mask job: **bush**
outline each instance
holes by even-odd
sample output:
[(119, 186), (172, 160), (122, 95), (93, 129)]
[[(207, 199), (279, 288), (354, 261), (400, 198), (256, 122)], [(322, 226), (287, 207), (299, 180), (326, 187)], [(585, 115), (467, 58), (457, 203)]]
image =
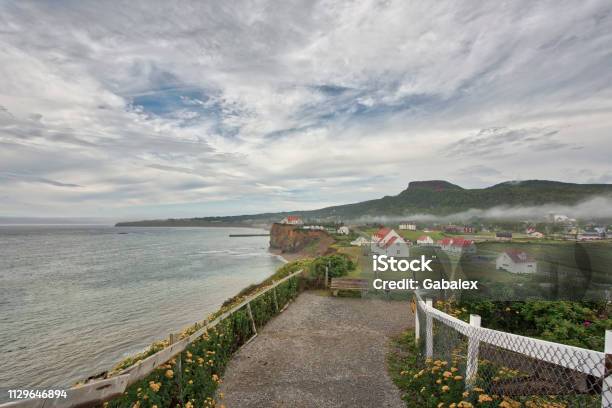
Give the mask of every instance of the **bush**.
[[(213, 407), (217, 404), (213, 397), (221, 381), (221, 377), (229, 360), (235, 351), (254, 335), (246, 305), (223, 320), (190, 344), (184, 352), (161, 366), (144, 379), (130, 386), (123, 395), (104, 404), (105, 407), (121, 408), (136, 407), (140, 408), (165, 407)], [(278, 313), (274, 299), (273, 291), (269, 291), (251, 302), (253, 317), (258, 327), (262, 326)], [(278, 310), (298, 295), (298, 277), (294, 277), (276, 287)], [(182, 333), (182, 337), (192, 334), (199, 328), (191, 327)], [(226, 305), (215, 316), (228, 309), (231, 305)], [(135, 363), (138, 359), (130, 359), (130, 363)], [(243, 297), (237, 297), (236, 302), (240, 301)]]
[(496, 394), (493, 390), (498, 389), (495, 385), (500, 382), (517, 381), (526, 374), (483, 359), (479, 361), (478, 372), (471, 387), (467, 387), (464, 376), (466, 348), (454, 350), (450, 361), (444, 360), (424, 359), (420, 353), (420, 347), (415, 344), (413, 331), (409, 330), (394, 342), (388, 361), (389, 372), (393, 380), (401, 391), (408, 407), (468, 408), (473, 407), (536, 408), (542, 407), (555, 408), (567, 408), (575, 406), (600, 406), (600, 398), (596, 395), (533, 395), (510, 397)]
[(329, 266), (328, 275), (329, 278), (339, 277), (347, 275), (350, 271), (354, 269), (355, 265), (348, 255), (342, 254), (332, 254), (334, 255), (323, 256), (315, 259), (311, 264), (310, 271), (312, 277), (319, 278), (323, 278), (325, 275), (325, 268)]
[(600, 351), (603, 351), (605, 330), (612, 329), (612, 320), (609, 307), (605, 302), (541, 301), (517, 301), (513, 302), (471, 301), (448, 307), (450, 312), (463, 320), (468, 321), (470, 313), (479, 314), (482, 318), (483, 326), (489, 328), (579, 347)]

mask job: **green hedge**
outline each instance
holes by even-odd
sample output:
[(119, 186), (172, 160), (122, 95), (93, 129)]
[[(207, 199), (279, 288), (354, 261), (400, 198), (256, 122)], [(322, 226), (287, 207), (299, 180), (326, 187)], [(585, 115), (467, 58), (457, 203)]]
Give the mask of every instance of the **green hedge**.
[(527, 301), (464, 301), (457, 304), (441, 305), (447, 312), (467, 322), (470, 314), (479, 314), (482, 318), (482, 323), (485, 327), (555, 342), (599, 351), (603, 351), (605, 331), (612, 328), (612, 305), (603, 302), (548, 301), (534, 300)]
[[(221, 377), (231, 356), (254, 334), (246, 305), (232, 314), (187, 347), (183, 353), (161, 366), (144, 379), (130, 386), (123, 395), (104, 404), (107, 407), (139, 407), (146, 408), (183, 407), (187, 408), (216, 406), (215, 393), (221, 381)], [(273, 291), (269, 291), (251, 302), (251, 308), (257, 327), (261, 327), (278, 313), (274, 302)], [(298, 277), (293, 277), (276, 287), (276, 291), (279, 310), (297, 295), (299, 290)], [(193, 327), (183, 335), (188, 335), (196, 331), (198, 327)], [(131, 363), (138, 361), (134, 358)]]

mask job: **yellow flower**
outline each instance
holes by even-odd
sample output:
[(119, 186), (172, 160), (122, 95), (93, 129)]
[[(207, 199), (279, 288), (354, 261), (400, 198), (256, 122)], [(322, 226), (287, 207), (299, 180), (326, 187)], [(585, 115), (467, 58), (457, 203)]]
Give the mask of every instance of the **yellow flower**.
[(453, 367), (451, 368), (451, 372), (455, 372), (459, 370), (457, 369), (459, 368)]
[(438, 384), (441, 384), (443, 382), (441, 381), (443, 380), (440, 379), (436, 380), (437, 385)]
[(193, 404), (189, 401), (185, 404), (185, 408), (193, 408)]
[(188, 382), (189, 384), (193, 384), (193, 380), (189, 380)]
[(173, 378), (174, 373), (173, 370), (167, 370), (165, 373), (165, 377), (167, 377), (169, 379)]
[(158, 392), (161, 386), (161, 382), (155, 383), (154, 381), (150, 381), (149, 384), (150, 389), (154, 391), (154, 392)]
[(479, 394), (478, 401), (480, 403), (489, 402), (493, 400), (489, 395), (485, 394), (481, 394), (480, 396)]
[(461, 401), (457, 406), (459, 408), (473, 408), (473, 405), (469, 402), (465, 401)]
[(463, 392), (462, 396), (465, 398), (467, 398), (469, 395), (469, 391), (464, 391), (466, 392)]
[(463, 377), (459, 375), (455, 376), (454, 379), (455, 381), (459, 381), (463, 379)]
[(449, 371), (445, 371), (443, 374), (444, 377), (447, 378), (451, 377), (452, 375), (453, 374)]
[(443, 408), (444, 406), (444, 402), (443, 404), (442, 402), (438, 404), (437, 407), (438, 408)]
[(476, 387), (474, 388), (473, 389), (473, 390), (480, 393), (484, 392), (484, 390), (482, 388)]
[(443, 392), (448, 392), (450, 389), (451, 388), (447, 385), (445, 385), (441, 388)]

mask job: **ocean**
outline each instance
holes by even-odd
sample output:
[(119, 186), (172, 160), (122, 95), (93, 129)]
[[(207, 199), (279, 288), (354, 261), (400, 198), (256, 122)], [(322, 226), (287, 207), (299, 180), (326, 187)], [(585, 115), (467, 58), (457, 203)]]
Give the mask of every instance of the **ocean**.
[(226, 300), (250, 284), (260, 282), (274, 272), (283, 262), (268, 252), (268, 236), (229, 238), (232, 233), (266, 233), (262, 230), (239, 228), (149, 228), (97, 226), (0, 226), (0, 389), (0, 402), (7, 399), (6, 388), (31, 389), (67, 387), (79, 380), (108, 369), (125, 357), (143, 350), (151, 343), (206, 317)]

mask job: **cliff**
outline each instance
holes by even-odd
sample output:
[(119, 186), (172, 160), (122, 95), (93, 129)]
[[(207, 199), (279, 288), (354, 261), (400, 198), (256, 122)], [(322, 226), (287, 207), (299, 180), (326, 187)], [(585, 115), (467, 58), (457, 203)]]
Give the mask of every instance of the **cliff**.
[(300, 253), (305, 256), (317, 256), (325, 254), (334, 240), (327, 232), (318, 230), (307, 230), (301, 229), (293, 225), (289, 225), (274, 223), (270, 230), (270, 249), (279, 251), (282, 253)]

